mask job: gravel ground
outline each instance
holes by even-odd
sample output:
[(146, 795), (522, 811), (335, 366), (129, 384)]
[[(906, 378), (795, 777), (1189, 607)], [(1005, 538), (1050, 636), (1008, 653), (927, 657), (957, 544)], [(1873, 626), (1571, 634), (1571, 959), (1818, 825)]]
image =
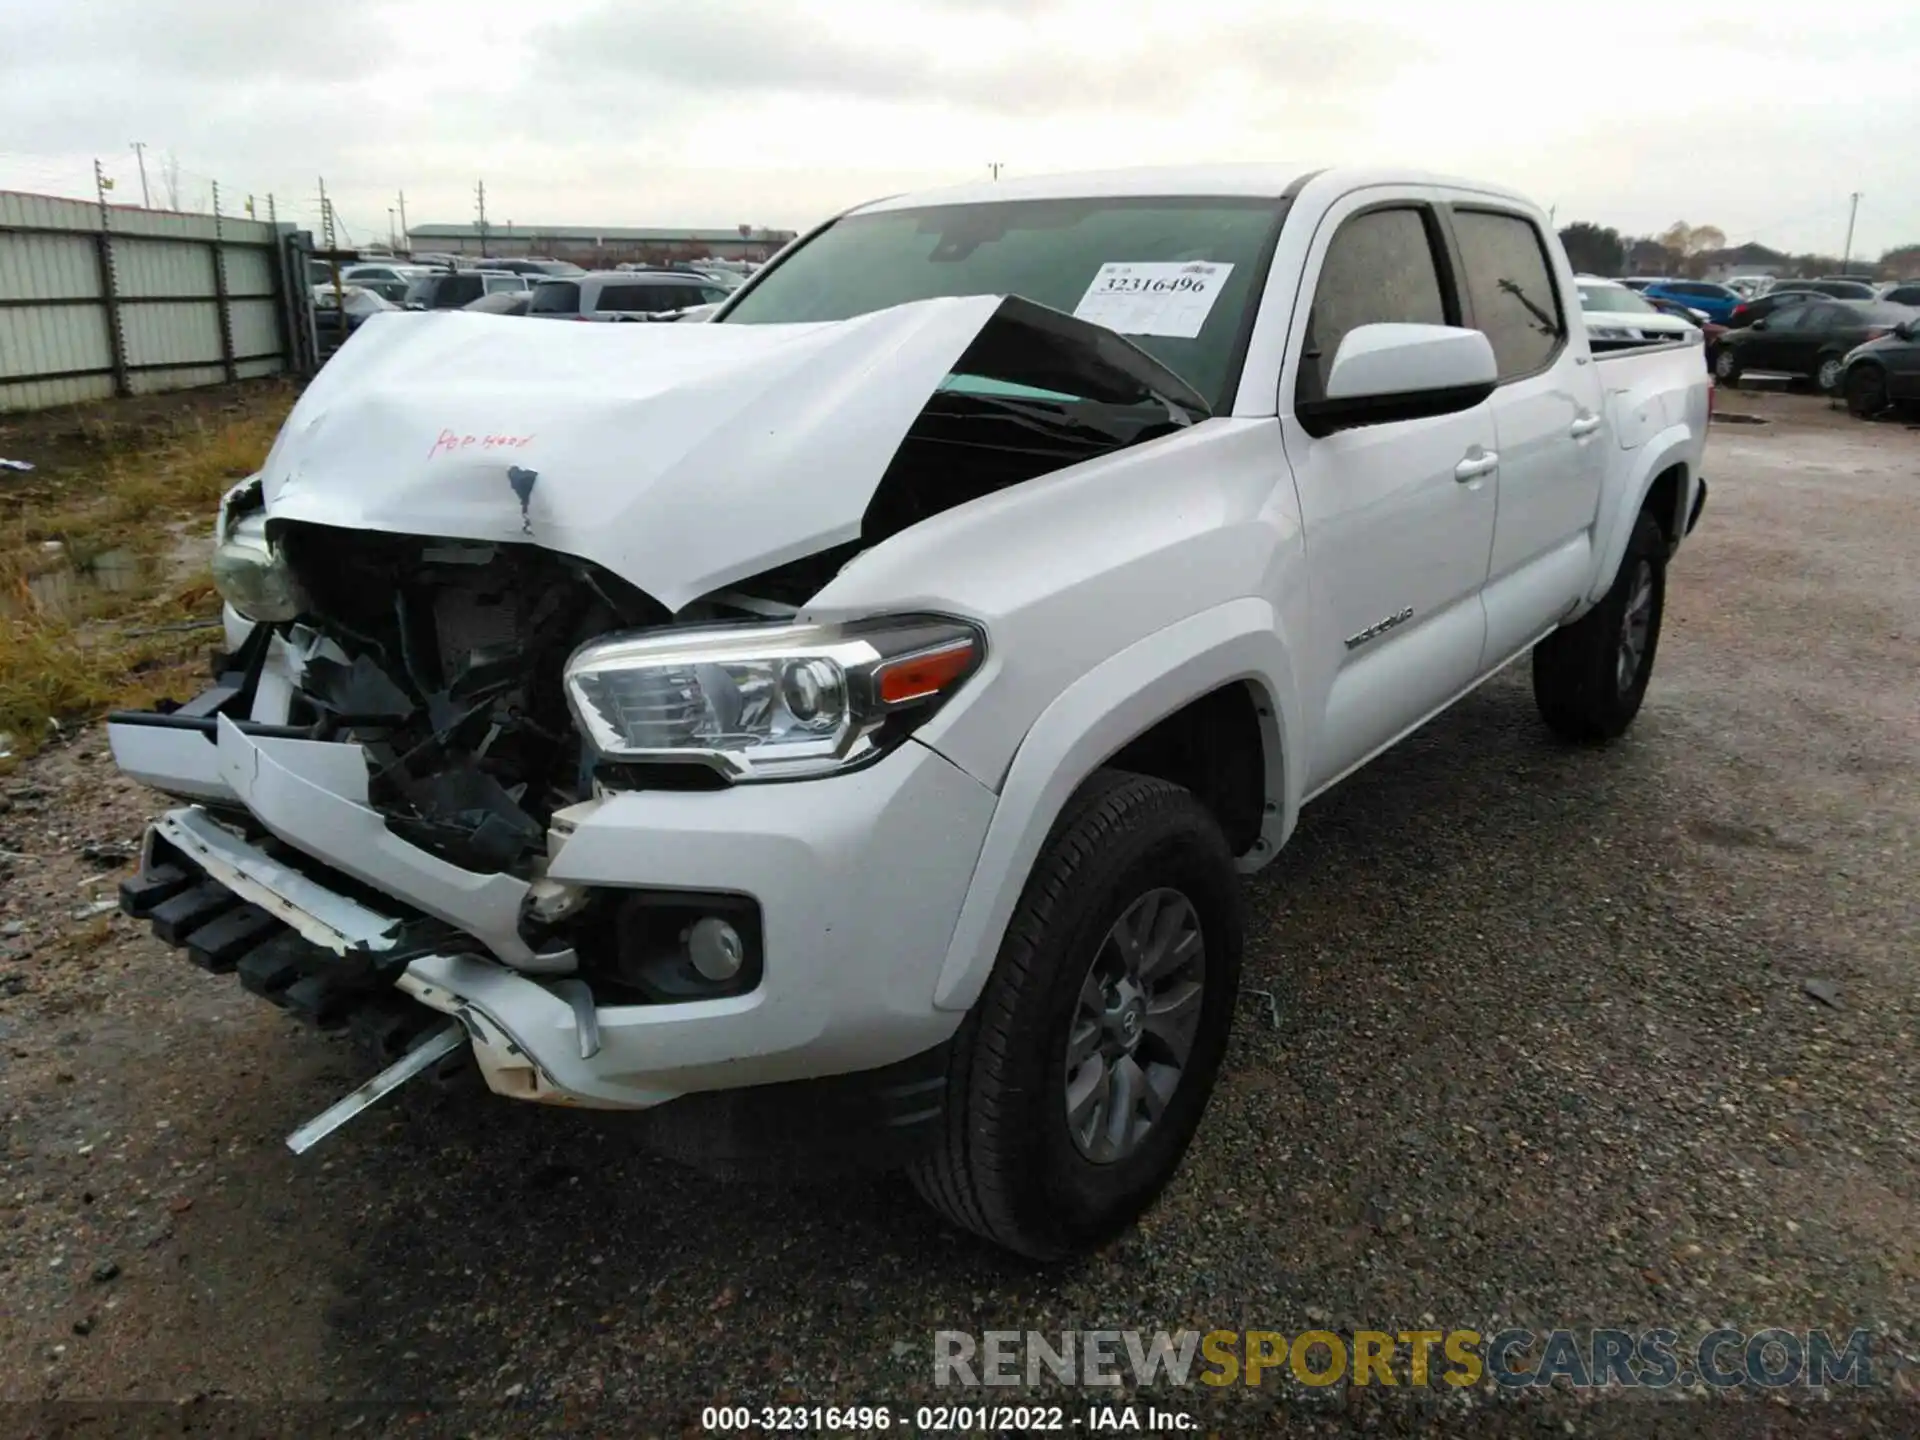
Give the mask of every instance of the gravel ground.
[[(299, 1160), (281, 1138), (365, 1075), (353, 1053), (170, 955), (126, 919), (74, 915), (111, 882), (155, 797), (117, 778), (97, 732), (34, 762), (0, 786), (0, 863), (11, 868), (0, 918), (0, 1400), (167, 1403), (99, 1412), (121, 1426), (380, 1430), (697, 1432), (703, 1403), (924, 1401), (935, 1329), (1335, 1328), (1622, 1326), (1869, 1327), (1887, 1360), (1920, 1351), (1920, 1068), (1914, 974), (1920, 809), (1920, 433), (1847, 420), (1811, 397), (1736, 392), (1720, 405), (1769, 423), (1715, 425), (1705, 522), (1675, 567), (1654, 686), (1633, 735), (1603, 753), (1558, 747), (1537, 723), (1523, 667), (1498, 679), (1310, 810), (1283, 860), (1250, 885), (1249, 993), (1245, 999), (1221, 1086), (1181, 1178), (1136, 1234), (1081, 1266), (1037, 1272), (943, 1228), (892, 1178), (813, 1188), (723, 1186), (644, 1155), (617, 1118), (553, 1112), (420, 1084)], [(1911, 1433), (1920, 1416), (1912, 1390), (1868, 1404), (1494, 1397), (1479, 1388), (1441, 1398), (1342, 1387), (1161, 1395), (1236, 1434), (1282, 1407), (1295, 1426), (1411, 1433), (1438, 1426), (1533, 1433)], [(345, 1401), (450, 1405), (439, 1417), (345, 1408)], [(45, 1433), (82, 1410), (23, 1409)]]

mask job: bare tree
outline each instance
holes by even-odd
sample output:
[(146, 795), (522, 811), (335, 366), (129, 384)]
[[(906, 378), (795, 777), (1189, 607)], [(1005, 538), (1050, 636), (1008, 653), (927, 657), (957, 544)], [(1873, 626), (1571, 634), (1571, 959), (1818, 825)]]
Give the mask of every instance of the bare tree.
[(169, 150), (161, 167), (161, 182), (166, 198), (167, 208), (177, 212), (180, 208), (180, 165), (176, 155)]

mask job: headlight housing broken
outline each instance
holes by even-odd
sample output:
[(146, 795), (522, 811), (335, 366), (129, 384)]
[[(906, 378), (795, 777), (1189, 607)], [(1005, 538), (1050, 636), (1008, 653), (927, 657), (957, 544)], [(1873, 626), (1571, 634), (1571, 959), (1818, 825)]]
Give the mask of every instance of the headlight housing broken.
[(265, 513), (256, 510), (228, 524), (225, 536), (217, 544), (209, 567), (218, 592), (245, 618), (258, 622), (280, 622), (298, 618), (307, 604), (297, 580), (276, 547), (267, 539)]
[(706, 764), (734, 782), (817, 776), (857, 766), (876, 757), (960, 687), (985, 658), (985, 637), (977, 626), (951, 618), (911, 616), (885, 618), (845, 625), (778, 625), (647, 632), (607, 637), (579, 648), (566, 665), (565, 686), (571, 710), (590, 745), (603, 759), (618, 762), (690, 762)]

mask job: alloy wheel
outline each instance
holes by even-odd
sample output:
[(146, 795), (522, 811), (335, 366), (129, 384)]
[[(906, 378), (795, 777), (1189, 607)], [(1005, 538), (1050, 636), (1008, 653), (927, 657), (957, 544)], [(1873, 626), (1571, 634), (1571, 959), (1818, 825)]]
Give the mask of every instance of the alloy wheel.
[(1180, 891), (1164, 887), (1151, 890), (1128, 905), (1103, 938), (1083, 980), (1069, 1025), (1063, 1084), (1066, 1119), (1075, 1146), (1085, 1158), (1101, 1165), (1121, 1160), (1137, 1151), (1170, 1103), (1187, 1069), (1201, 1014), (1205, 972), (1205, 939), (1194, 904)]
[(1630, 691), (1638, 676), (1645, 657), (1651, 628), (1654, 599), (1653, 573), (1651, 563), (1643, 557), (1636, 566), (1623, 619), (1617, 654), (1617, 686), (1622, 695)]

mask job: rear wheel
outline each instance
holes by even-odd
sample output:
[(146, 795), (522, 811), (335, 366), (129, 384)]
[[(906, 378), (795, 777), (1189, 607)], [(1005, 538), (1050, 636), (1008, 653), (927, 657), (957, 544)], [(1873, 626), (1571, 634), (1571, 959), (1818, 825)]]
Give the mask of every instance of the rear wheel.
[(1849, 411), (1859, 418), (1872, 418), (1888, 407), (1888, 398), (1886, 373), (1878, 364), (1861, 362), (1854, 365), (1845, 378), (1845, 394)]
[(1732, 346), (1722, 344), (1714, 359), (1714, 372), (1718, 382), (1730, 388), (1738, 387), (1740, 374), (1740, 368), (1736, 352)]
[(1581, 619), (1550, 634), (1533, 651), (1533, 683), (1537, 705), (1548, 726), (1566, 739), (1597, 744), (1619, 737), (1629, 727), (1642, 704), (1656, 654), (1663, 611), (1666, 537), (1651, 515), (1640, 514), (1615, 581), (1603, 599)]
[(1825, 394), (1836, 394), (1840, 387), (1844, 371), (1844, 357), (1839, 353), (1835, 352), (1820, 356), (1813, 378), (1818, 389)]
[(1031, 1258), (1053, 1259), (1092, 1249), (1130, 1225), (1171, 1180), (1205, 1109), (1224, 1050), (1238, 986), (1242, 931), (1238, 882), (1230, 850), (1215, 819), (1190, 793), (1163, 780), (1102, 770), (1070, 800), (1029, 878), (986, 987), (956, 1036), (948, 1077), (943, 1136), (910, 1174), (923, 1197), (956, 1224)]

